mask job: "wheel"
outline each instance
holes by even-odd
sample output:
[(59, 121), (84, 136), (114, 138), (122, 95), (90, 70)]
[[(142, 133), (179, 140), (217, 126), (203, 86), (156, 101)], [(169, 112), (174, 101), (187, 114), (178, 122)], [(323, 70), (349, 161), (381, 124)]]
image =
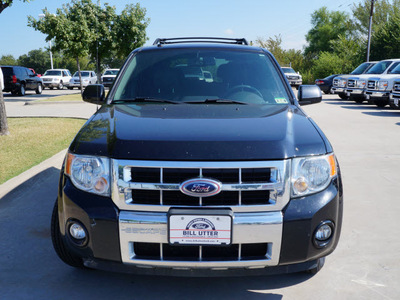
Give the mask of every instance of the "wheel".
[(74, 88), (72, 87), (68, 87), (69, 90), (72, 90)]
[(51, 223), (51, 235), (53, 246), (57, 254), (62, 261), (70, 266), (80, 268), (84, 268), (83, 262), (81, 258), (75, 255), (68, 250), (65, 245), (59, 227), (58, 205), (58, 201), (56, 200), (53, 210), (52, 214)]
[(64, 86), (62, 81), (61, 80), (57, 87), (57, 89), (61, 90), (61, 88), (62, 90)]
[(393, 103), (389, 103), (390, 108), (397, 110), (400, 110), (400, 107), (397, 106)]
[(344, 100), (348, 100), (349, 98), (350, 97), (346, 97), (348, 96), (344, 93), (338, 93), (339, 97)]
[(36, 94), (41, 94), (42, 92), (42, 84), (40, 83), (38, 83), (38, 85), (35, 91), (36, 91)]
[(21, 84), (20, 87), (18, 94), (21, 96), (25, 96), (25, 84)]
[(313, 274), (313, 275), (317, 273), (321, 270), (325, 263), (325, 257), (323, 257), (318, 259), (315, 267), (311, 269), (307, 270), (306, 269), (306, 273)]
[(325, 94), (331, 94), (331, 90), (327, 90), (323, 91), (324, 93)]
[(13, 95), (17, 95), (18, 93), (18, 91), (14, 90), (12, 90), (11, 93)]
[(364, 101), (364, 99), (358, 98), (357, 97), (354, 101), (359, 104), (362, 104)]
[(49, 87), (50, 90), (53, 90), (53, 87)]
[(388, 104), (390, 103), (387, 101), (375, 101), (375, 105), (379, 108), (383, 108)]

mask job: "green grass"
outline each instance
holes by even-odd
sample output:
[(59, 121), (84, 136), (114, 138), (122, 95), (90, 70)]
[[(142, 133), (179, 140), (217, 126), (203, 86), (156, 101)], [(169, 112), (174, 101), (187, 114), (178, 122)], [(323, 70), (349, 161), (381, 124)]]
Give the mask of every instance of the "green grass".
[(8, 123), (10, 135), (6, 136), (0, 136), (0, 184), (10, 179), (36, 165), (64, 149), (68, 147), (73, 138), (77, 132), (85, 122), (86, 120), (61, 118), (8, 118)]
[(75, 94), (64, 95), (60, 96), (53, 97), (41, 100), (36, 100), (33, 102), (59, 102), (80, 101), (80, 102), (83, 101), (82, 98), (80, 91), (79, 93)]

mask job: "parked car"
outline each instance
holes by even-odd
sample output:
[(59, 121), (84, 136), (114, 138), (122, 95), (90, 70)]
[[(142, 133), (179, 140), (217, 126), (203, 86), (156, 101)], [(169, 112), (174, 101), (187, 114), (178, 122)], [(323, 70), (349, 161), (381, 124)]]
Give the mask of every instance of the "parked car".
[(400, 109), (400, 77), (398, 77), (394, 82), (392, 91), (391, 92), (389, 98), (389, 102), (391, 107), (395, 109)]
[(120, 69), (106, 69), (101, 77), (102, 84), (106, 87), (111, 87), (114, 82), (115, 79), (118, 74), (119, 70)]
[[(81, 71), (82, 82), (82, 86), (85, 87), (90, 84), (94, 84), (97, 83), (97, 77), (95, 72), (94, 71), (90, 71), (84, 70), (86, 71)], [(72, 89), (75, 87), (80, 88), (80, 86), (79, 71), (75, 72), (71, 79), (70, 78), (68, 89)]]
[(290, 67), (282, 67), (282, 69), (285, 75), (291, 86), (296, 88), (297, 89), (302, 83), (302, 76), (292, 68)]
[(17, 95), (24, 96), (27, 90), (34, 90), (38, 94), (42, 94), (43, 84), (42, 79), (38, 77), (28, 68), (20, 66), (1, 66), (2, 71), (3, 75), (4, 86), (3, 91), (7, 92), (11, 92), (13, 95)]
[[(318, 271), (322, 266), (326, 256), (333, 252), (339, 240), (342, 220), (343, 192), (340, 170), (330, 143), (322, 132), (300, 106), (321, 102), (322, 94), (316, 85), (300, 85), (297, 100), (283, 72), (271, 53), (261, 47), (249, 46), (245, 39), (233, 39), (202, 38), (157, 39), (152, 46), (136, 49), (128, 57), (106, 99), (104, 85), (88, 85), (83, 94), (84, 101), (101, 106), (76, 135), (69, 148), (63, 165), (51, 225), (52, 241), (58, 256), (70, 266), (163, 275), (196, 275), (269, 274), (279, 272)], [(210, 82), (193, 77), (185, 77), (179, 65), (207, 68), (217, 80)]]
[(365, 62), (361, 64), (349, 74), (341, 75), (338, 76), (333, 79), (333, 83), (332, 90), (336, 95), (337, 93), (339, 97), (344, 100), (349, 98), (346, 93), (347, 81), (347, 79), (353, 75), (359, 75), (365, 73), (377, 63), (374, 61), (370, 62)]
[(52, 89), (55, 87), (59, 89), (63, 89), (65, 85), (67, 87), (69, 86), (69, 82), (71, 78), (71, 74), (69, 70), (67, 69), (49, 69), (44, 73), (42, 77), (44, 86), (45, 87)]
[(333, 79), (338, 76), (340, 76), (343, 74), (335, 74), (326, 77), (322, 79), (317, 79), (315, 80), (315, 84), (326, 94), (332, 94), (334, 93), (332, 89), (333, 83)]
[(394, 83), (399, 79), (400, 73), (400, 63), (395, 68), (390, 71), (385, 75), (381, 75), (376, 77), (372, 77), (368, 78), (367, 83), (365, 94), (365, 98), (370, 104), (374, 104), (378, 107), (382, 108), (389, 104), (392, 108), (397, 109), (397, 105), (392, 105), (389, 101), (391, 93), (394, 87)]
[(357, 76), (353, 76), (349, 77), (347, 81), (346, 94), (349, 98), (357, 103), (361, 103), (366, 100), (365, 95), (368, 79), (374, 77), (383, 75), (388, 74), (400, 64), (400, 59), (391, 59), (389, 60), (383, 60), (377, 63), (370, 69), (365, 73)]

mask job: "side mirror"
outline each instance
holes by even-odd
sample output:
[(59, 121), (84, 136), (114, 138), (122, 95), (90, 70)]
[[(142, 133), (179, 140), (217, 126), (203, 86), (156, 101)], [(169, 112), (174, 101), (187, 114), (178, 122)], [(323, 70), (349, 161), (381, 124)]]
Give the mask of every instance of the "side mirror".
[(105, 103), (105, 89), (103, 85), (101, 84), (91, 84), (93, 85), (88, 85), (85, 89), (82, 95), (82, 97), (83, 101), (95, 104), (101, 105)]
[(315, 85), (300, 85), (298, 89), (298, 101), (300, 105), (306, 105), (310, 104), (319, 103), (322, 101), (322, 95), (321, 91), (319, 87)]

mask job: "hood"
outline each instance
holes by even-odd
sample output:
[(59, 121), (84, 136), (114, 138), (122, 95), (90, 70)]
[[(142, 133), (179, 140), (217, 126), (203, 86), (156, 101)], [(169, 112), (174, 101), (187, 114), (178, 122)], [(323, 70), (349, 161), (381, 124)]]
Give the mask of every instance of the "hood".
[(196, 104), (161, 105), (157, 104), (135, 105), (116, 104), (103, 106), (82, 128), (71, 145), (69, 151), (79, 154), (86, 154), (103, 156), (121, 159), (154, 160), (195, 160), (212, 161), (235, 160), (264, 160), (283, 159), (298, 156), (318, 155), (327, 153), (330, 146), (325, 137), (312, 121), (296, 106), (276, 105), (236, 105), (216, 104), (212, 105)]

